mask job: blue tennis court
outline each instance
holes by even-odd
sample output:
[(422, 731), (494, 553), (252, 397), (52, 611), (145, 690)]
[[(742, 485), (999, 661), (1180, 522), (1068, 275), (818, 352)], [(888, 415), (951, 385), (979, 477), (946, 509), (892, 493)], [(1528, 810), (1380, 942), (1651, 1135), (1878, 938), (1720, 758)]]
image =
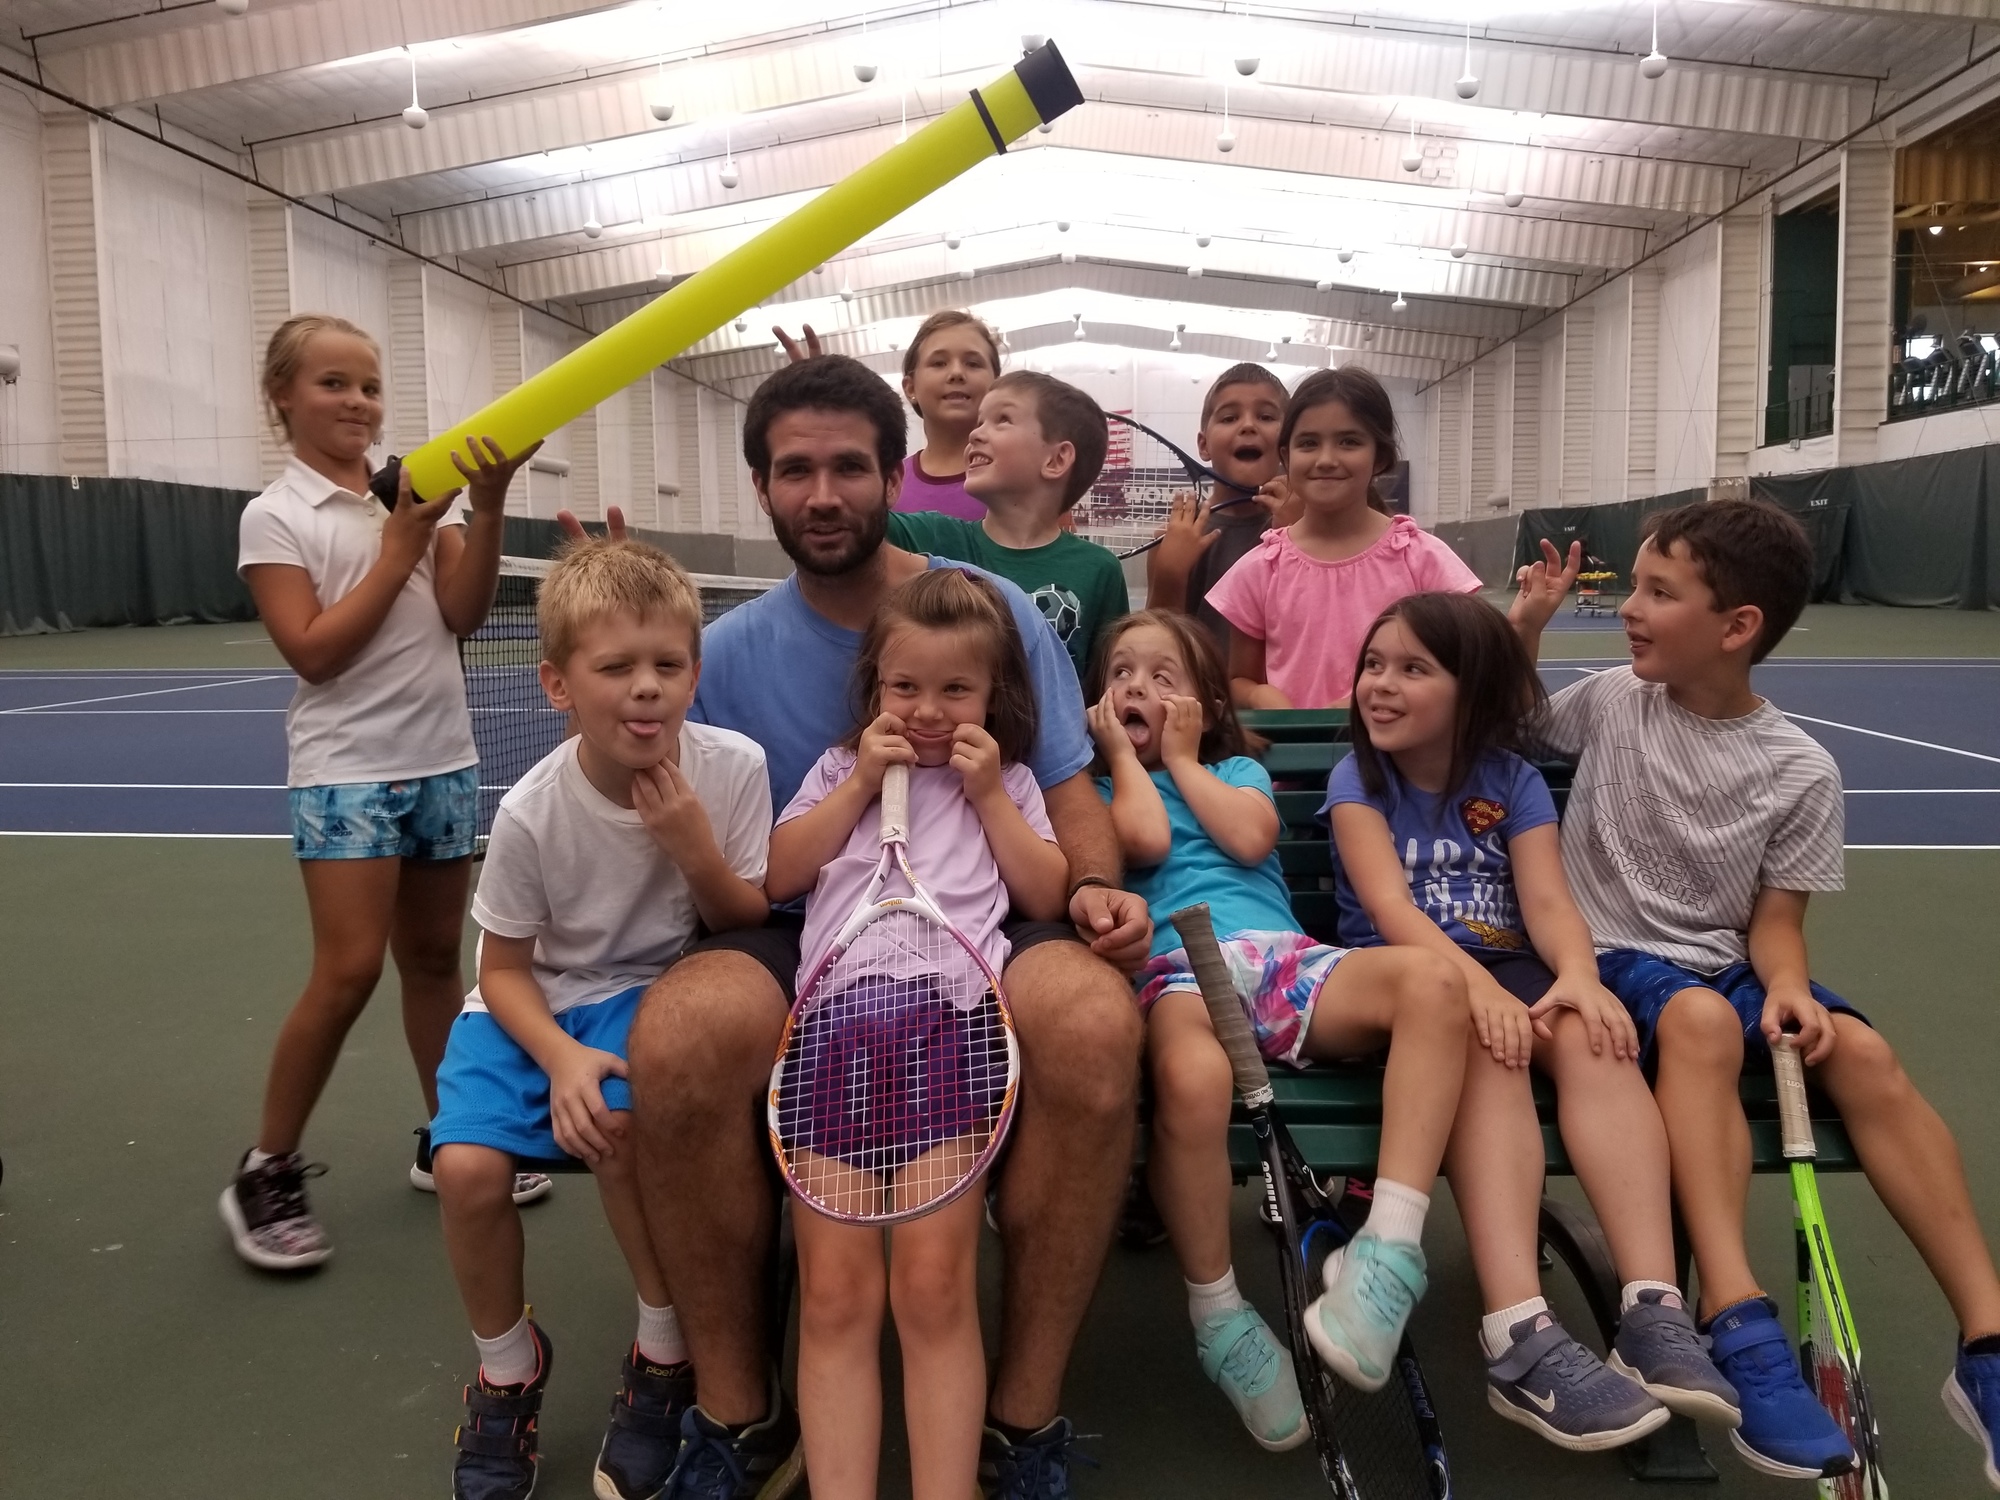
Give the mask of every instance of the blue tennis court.
[[(0, 671), (0, 832), (275, 837), (286, 836), (284, 712), (295, 682), (285, 670), (113, 669)], [(2000, 659), (1793, 658), (1774, 659), (1758, 669), (1757, 686), (1836, 756), (1847, 790), (1848, 844), (1860, 848), (2000, 848)], [(1551, 690), (1623, 659), (1606, 657), (1543, 664)], [(539, 697), (525, 673), (520, 692), (506, 694), (501, 712), (517, 711)]]

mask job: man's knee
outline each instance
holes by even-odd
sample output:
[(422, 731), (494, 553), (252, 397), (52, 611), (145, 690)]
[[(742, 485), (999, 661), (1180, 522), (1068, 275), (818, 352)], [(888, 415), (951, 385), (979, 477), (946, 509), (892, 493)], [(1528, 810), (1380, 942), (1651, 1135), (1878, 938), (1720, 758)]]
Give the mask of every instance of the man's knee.
[(655, 981), (644, 997), (629, 1034), (627, 1050), (630, 1083), (646, 1112), (707, 1108), (739, 1096), (752, 1097), (767, 1078), (785, 1015), (782, 992), (761, 965), (739, 953), (715, 952), (691, 955)]
[(1124, 977), (1080, 944), (1053, 941), (1036, 947), (1009, 966), (1005, 980), (1022, 1048), (1024, 1084), (1040, 1103), (1088, 1117), (1130, 1112), (1136, 1103), (1138, 1070), (1145, 1032)]
[(1741, 1018), (1729, 1001), (1715, 990), (1695, 986), (1676, 993), (1662, 1010), (1655, 1030), (1662, 1067), (1685, 1066), (1728, 1073), (1732, 1078), (1742, 1067), (1744, 1040)]

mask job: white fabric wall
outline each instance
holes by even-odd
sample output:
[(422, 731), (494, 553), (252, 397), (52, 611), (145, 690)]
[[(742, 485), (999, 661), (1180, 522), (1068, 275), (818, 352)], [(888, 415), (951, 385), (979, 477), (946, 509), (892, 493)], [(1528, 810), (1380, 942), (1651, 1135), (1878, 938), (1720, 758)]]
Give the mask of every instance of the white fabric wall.
[[(521, 318), (521, 374), (524, 381), (568, 353), (570, 330), (538, 313), (524, 311)], [(570, 504), (572, 498), (567, 477), (532, 469), (527, 477), (529, 514), (542, 518), (552, 517), (556, 510)], [(573, 456), (570, 430), (567, 424), (548, 436), (538, 458), (568, 464)], [(468, 411), (492, 397), (490, 393)]]
[(1720, 294), (1716, 227), (1708, 226), (1661, 256), (1663, 278), (1661, 287), (1657, 459), (1655, 491), (1661, 493), (1706, 486), (1714, 475), (1716, 439), (1717, 362)]
[(293, 313), (324, 312), (347, 318), (369, 332), (386, 347), (389, 323), (388, 260), (393, 253), (371, 243), (364, 235), (333, 224), (313, 214), (296, 210), (290, 214), (291, 300)]
[(98, 248), (107, 427), (111, 473), (202, 484), (258, 489), (257, 414), (250, 302), (247, 217), (241, 185), (122, 130), (103, 131), (103, 178), (98, 191)]
[(423, 271), (425, 352), (426, 358), (428, 415), (432, 432), (440, 432), (489, 403), (493, 399), (491, 334), (488, 326), (487, 293), (469, 282), (426, 266)]
[(49, 307), (40, 154), (40, 119), (28, 98), (11, 87), (0, 84), (0, 268), (0, 344), (18, 347), (22, 372), (14, 385), (0, 385), (0, 472), (49, 473), (57, 470), (57, 420), (54, 349)]
[(1590, 503), (1612, 502), (1627, 499), (1627, 476), (1630, 376), (1631, 277), (1625, 276), (1596, 292), (1588, 300), (1595, 309), (1594, 373), (1591, 409)]

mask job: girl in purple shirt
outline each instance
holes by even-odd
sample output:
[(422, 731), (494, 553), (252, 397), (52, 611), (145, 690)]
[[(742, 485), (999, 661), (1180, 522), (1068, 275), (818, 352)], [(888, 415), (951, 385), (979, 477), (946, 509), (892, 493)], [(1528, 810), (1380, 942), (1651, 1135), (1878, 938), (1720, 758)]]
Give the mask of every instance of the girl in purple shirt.
[(980, 402), (1000, 370), (998, 343), (989, 326), (968, 311), (947, 310), (932, 314), (921, 324), (903, 359), (903, 392), (924, 425), (924, 447), (906, 457), (897, 508), (904, 511), (934, 511), (969, 521), (983, 521), (986, 508), (964, 490), (966, 441), (978, 421)]

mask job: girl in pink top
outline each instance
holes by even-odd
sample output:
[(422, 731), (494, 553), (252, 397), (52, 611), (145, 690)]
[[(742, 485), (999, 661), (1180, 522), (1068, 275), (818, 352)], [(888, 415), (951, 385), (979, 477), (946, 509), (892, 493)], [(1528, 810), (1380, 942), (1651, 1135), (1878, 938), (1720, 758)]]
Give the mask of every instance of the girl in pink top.
[[(891, 763), (910, 766), (910, 858), (919, 878), (998, 971), (1011, 951), (1002, 926), (1009, 912), (1039, 922), (1064, 916), (1069, 873), (1026, 758), (1035, 736), (1036, 704), (1025, 651), (1010, 609), (992, 583), (969, 571), (936, 568), (891, 593), (865, 635), (856, 666), (856, 694), (867, 718), (843, 746), (827, 751), (780, 816), (772, 836), (766, 892), (777, 901), (809, 893), (802, 944), (802, 982), (864, 890), (879, 858), (879, 798), (884, 772)], [(913, 1500), (959, 1500), (975, 1491), (987, 1383), (977, 1300), (976, 1254), (985, 1191), (976, 1187), (940, 1210), (883, 1229), (837, 1223), (794, 1201), (801, 1293), (798, 1396), (811, 1492), (822, 1500), (859, 1500), (876, 1495), (881, 1419), (880, 1345), (884, 1311), (893, 1310), (900, 1340)]]
[(1305, 505), (1301, 518), (1288, 527), (1271, 529), (1210, 591), (1206, 600), (1234, 626), (1229, 666), (1234, 702), (1243, 708), (1344, 707), (1352, 691), (1354, 667), (1364, 632), (1385, 607), (1419, 592), (1476, 592), (1481, 581), (1442, 540), (1421, 530), (1406, 516), (1388, 516), (1373, 497), (1373, 479), (1397, 462), (1397, 443), (1390, 399), (1374, 375), (1356, 366), (1316, 372), (1301, 383), (1292, 397), (1278, 441), (1292, 492)]
[(970, 312), (947, 309), (929, 316), (920, 326), (903, 359), (903, 392), (923, 423), (925, 442), (921, 450), (907, 456), (897, 508), (906, 511), (933, 511), (975, 522), (985, 519), (986, 507), (964, 490), (966, 441), (977, 423), (980, 402), (1000, 370), (998, 343), (989, 326)]

